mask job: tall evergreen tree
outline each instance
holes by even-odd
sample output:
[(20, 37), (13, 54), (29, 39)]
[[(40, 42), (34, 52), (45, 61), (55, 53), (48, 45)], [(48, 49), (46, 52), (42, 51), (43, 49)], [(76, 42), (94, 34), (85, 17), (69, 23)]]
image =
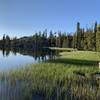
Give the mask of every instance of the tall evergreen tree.
[(78, 21), (77, 26), (77, 49), (80, 49), (81, 47), (81, 34), (80, 23)]
[(99, 51), (100, 53), (100, 25), (98, 25), (96, 35), (96, 51)]
[(94, 39), (93, 43), (94, 49), (95, 51), (96, 49), (96, 38), (97, 26), (97, 22), (95, 22), (94, 31), (93, 37)]
[(2, 47), (5, 48), (6, 38), (4, 33), (2, 41)]
[(77, 33), (74, 33), (73, 36), (73, 48), (77, 48)]
[(6, 47), (10, 47), (10, 38), (7, 34), (5, 44)]

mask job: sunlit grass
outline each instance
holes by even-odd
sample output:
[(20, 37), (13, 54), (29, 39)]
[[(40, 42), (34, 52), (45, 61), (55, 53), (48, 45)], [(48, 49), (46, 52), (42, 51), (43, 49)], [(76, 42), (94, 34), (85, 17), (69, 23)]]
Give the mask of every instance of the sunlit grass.
[(71, 59), (69, 58), (82, 60), (87, 60), (100, 61), (100, 53), (99, 52), (87, 51), (74, 51), (72, 52), (61, 52), (60, 55), (61, 57), (59, 58), (66, 58)]
[[(30, 65), (29, 65), (21, 69), (14, 70), (9, 72), (7, 76), (12, 82), (15, 82), (17, 80), (21, 81), (25, 81), (25, 82), (30, 85), (26, 85), (26, 88), (29, 88), (25, 91), (29, 91), (27, 90), (30, 89), (31, 93), (40, 95), (41, 94), (47, 99), (53, 100), (57, 100), (58, 97), (59, 99), (58, 100), (65, 100), (69, 98), (70, 100), (71, 96), (74, 98), (82, 98), (80, 97), (86, 98), (84, 97), (93, 99), (94, 97), (93, 95), (97, 96), (95, 90), (98, 92), (100, 91), (98, 88), (100, 82), (94, 78), (92, 76), (93, 73), (99, 72), (99, 69), (95, 66), (91, 66), (91, 68), (87, 66), (87, 67), (82, 66), (61, 64), (47, 63), (40, 63), (42, 64)], [(81, 75), (82, 74), (86, 75), (85, 76)], [(95, 88), (95, 89), (92, 89), (92, 87)], [(81, 74), (77, 74), (80, 72)], [(69, 92), (70, 90), (70, 94), (68, 94)]]
[(69, 48), (64, 48), (54, 47), (50, 47), (48, 48), (52, 50), (63, 51), (67, 51), (65, 52), (69, 51), (69, 52), (73, 51), (77, 51), (77, 49)]

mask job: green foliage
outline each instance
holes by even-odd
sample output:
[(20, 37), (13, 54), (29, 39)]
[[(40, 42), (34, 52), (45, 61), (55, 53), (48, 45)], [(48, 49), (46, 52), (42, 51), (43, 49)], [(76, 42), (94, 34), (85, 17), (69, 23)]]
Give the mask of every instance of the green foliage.
[(71, 47), (76, 48), (77, 48), (77, 35), (78, 34), (74, 33), (73, 38), (73, 46)]
[[(80, 28), (80, 23), (77, 23), (77, 32), (76, 30), (77, 34), (77, 39), (76, 41), (75, 36), (74, 37), (73, 43), (74, 41), (75, 43), (73, 44), (75, 45), (77, 40), (77, 44), (76, 47), (77, 45), (77, 49), (86, 50), (87, 50), (91, 51), (89, 50), (94, 51), (96, 50), (96, 41), (97, 43), (96, 39), (97, 25), (97, 21), (94, 26), (94, 28), (90, 27), (92, 28), (87, 28), (85, 31), (84, 28)], [(74, 47), (75, 47), (75, 46), (74, 46)]]
[(100, 26), (99, 24), (98, 29), (96, 33), (96, 50), (100, 52)]
[(28, 49), (26, 48), (33, 49), (39, 49), (43, 47), (52, 47), (69, 48), (77, 48), (79, 50), (83, 50), (96, 51), (97, 48), (97, 51), (100, 51), (100, 35), (99, 37), (100, 33), (100, 30), (97, 29), (97, 22), (95, 22), (94, 27), (88, 27), (85, 29), (80, 27), (80, 23), (78, 21), (77, 25), (76, 30), (77, 31), (72, 34), (73, 35), (69, 34), (65, 33), (66, 32), (62, 33), (61, 31), (57, 32), (53, 32), (52, 29), (49, 33), (46, 28), (42, 33), (41, 31), (36, 33), (32, 36), (28, 37), (24, 36), (24, 37), (18, 39), (16, 38), (10, 39), (10, 37), (5, 35), (4, 35), (2, 40), (0, 40), (0, 48), (10, 47), (11, 48), (19, 48)]

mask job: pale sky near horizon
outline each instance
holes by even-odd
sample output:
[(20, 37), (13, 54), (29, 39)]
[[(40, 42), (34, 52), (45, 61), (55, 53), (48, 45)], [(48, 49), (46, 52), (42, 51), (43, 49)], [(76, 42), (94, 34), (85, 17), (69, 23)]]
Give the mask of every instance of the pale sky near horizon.
[(51, 30), (56, 31), (60, 30), (63, 32), (74, 32), (76, 29), (76, 24), (78, 21), (80, 22), (82, 27), (86, 27), (88, 25), (93, 25), (96, 20), (99, 24), (100, 22), (100, 0), (0, 0), (0, 36), (1, 38), (3, 34), (7, 34), (11, 36), (18, 36), (31, 35), (35, 32), (42, 31), (46, 29), (48, 29), (49, 32)]

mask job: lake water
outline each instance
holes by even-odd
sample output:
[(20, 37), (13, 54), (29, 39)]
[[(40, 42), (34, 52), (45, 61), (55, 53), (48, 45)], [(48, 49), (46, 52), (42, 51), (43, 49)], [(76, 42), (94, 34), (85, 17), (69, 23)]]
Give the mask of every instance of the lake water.
[(39, 50), (41, 51), (37, 50), (32, 50), (34, 51), (30, 50), (16, 50), (18, 51), (12, 50), (0, 50), (0, 71), (4, 71), (9, 70), (13, 68), (18, 68), (24, 66), (24, 65), (34, 63), (34, 64), (37, 63), (48, 60), (49, 59), (53, 59), (54, 55), (53, 57), (53, 52), (52, 51), (44, 50)]
[[(37, 63), (44, 62), (50, 59), (55, 59), (55, 51), (52, 51), (47, 49), (41, 50), (31, 50), (15, 49), (12, 50), (8, 49), (2, 49), (4, 50), (0, 50), (0, 71), (3, 72), (1, 71), (6, 71), (11, 69), (18, 68), (25, 66), (27, 64), (35, 64)], [(32, 90), (28, 87), (32, 87), (31, 81), (23, 81), (19, 80), (11, 81), (11, 79), (8, 79), (4, 74), (4, 78), (0, 80), (0, 100), (43, 100), (41, 96), (37, 95), (33, 95), (32, 97), (32, 93), (29, 91)]]

